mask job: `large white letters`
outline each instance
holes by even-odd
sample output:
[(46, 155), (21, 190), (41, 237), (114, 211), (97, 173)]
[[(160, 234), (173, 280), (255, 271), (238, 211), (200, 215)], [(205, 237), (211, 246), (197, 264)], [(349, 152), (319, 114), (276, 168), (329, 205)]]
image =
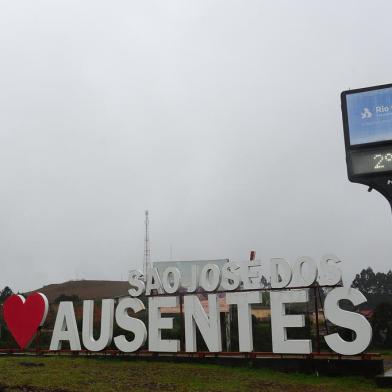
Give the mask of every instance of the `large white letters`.
[(135, 338), (131, 341), (128, 341), (124, 335), (119, 335), (114, 338), (114, 343), (118, 349), (124, 352), (134, 352), (141, 348), (147, 339), (147, 332), (145, 324), (141, 320), (128, 316), (127, 310), (131, 309), (135, 314), (145, 309), (143, 302), (136, 298), (122, 298), (116, 308), (115, 317), (117, 324), (122, 329), (133, 332)]
[(159, 274), (157, 268), (150, 268), (147, 270), (146, 285), (146, 295), (151, 295), (153, 290), (155, 290), (158, 294), (162, 294), (164, 292)]
[(95, 341), (93, 334), (94, 312), (94, 300), (87, 300), (83, 301), (83, 314), (82, 337), (83, 343), (86, 349), (92, 351), (100, 351), (107, 347), (111, 343), (113, 335), (113, 326), (114, 304), (114, 299), (105, 299), (102, 301), (101, 320), (100, 338)]
[(197, 326), (210, 352), (217, 352), (222, 351), (222, 347), (220, 321), (219, 304), (217, 295), (213, 294), (208, 294), (208, 315), (204, 310), (197, 296), (194, 295), (184, 296), (185, 314), (185, 336), (186, 352), (197, 352), (196, 331)]
[(205, 291), (210, 292), (218, 289), (218, 288), (220, 284), (220, 270), (218, 266), (214, 264), (207, 264), (202, 268), (201, 272), (200, 281), (200, 285)]
[(162, 280), (163, 289), (164, 289), (166, 293), (171, 294), (175, 293), (179, 290), (181, 281), (181, 276), (180, 272), (177, 268), (173, 267), (170, 267), (165, 269), (163, 273)]
[(241, 283), (239, 274), (237, 273), (240, 269), (240, 267), (235, 263), (231, 262), (227, 262), (222, 268), (222, 276), (221, 285), (224, 291), (225, 290), (235, 290), (239, 287), (240, 283)]
[(60, 350), (62, 347), (62, 341), (69, 341), (70, 347), (71, 350), (76, 351), (81, 350), (80, 341), (77, 326), (74, 310), (73, 303), (68, 301), (66, 302), (60, 302), (57, 314), (54, 328), (50, 345), (50, 350)]
[(180, 344), (179, 340), (162, 339), (161, 334), (163, 329), (173, 329), (173, 318), (171, 317), (162, 318), (160, 308), (163, 307), (176, 307), (179, 303), (178, 297), (171, 296), (169, 297), (149, 297), (149, 335), (148, 339), (149, 343), (149, 351), (158, 352), (177, 352), (180, 348)]
[(296, 260), (293, 266), (293, 277), (289, 287), (305, 287), (310, 286), (314, 284), (316, 280), (318, 275), (318, 271), (317, 264), (309, 257), (301, 257)]
[(136, 270), (132, 270), (129, 274), (129, 283), (131, 287), (128, 291), (129, 294), (134, 297), (138, 297), (139, 296), (144, 292), (145, 288), (145, 284), (143, 280), (143, 275), (140, 271)]
[(365, 317), (360, 314), (344, 310), (339, 307), (339, 301), (345, 299), (351, 301), (354, 306), (359, 305), (366, 301), (366, 297), (358, 290), (350, 287), (338, 287), (329, 292), (325, 299), (324, 308), (326, 318), (331, 322), (338, 326), (347, 328), (353, 330), (356, 335), (355, 339), (352, 341), (346, 341), (341, 338), (338, 333), (335, 333), (325, 336), (325, 341), (332, 350), (343, 355), (355, 355), (364, 351), (370, 344), (372, 336), (372, 330), (371, 326)]
[[(363, 315), (340, 308), (340, 300), (349, 300), (355, 307), (366, 301), (366, 297), (356, 289), (348, 287), (335, 287), (341, 284), (342, 274), (337, 265), (340, 261), (335, 255), (325, 255), (318, 266), (310, 257), (299, 257), (292, 266), (283, 259), (275, 258), (270, 261), (270, 284), (260, 285), (269, 272), (264, 272), (264, 265), (254, 261), (241, 263), (226, 262), (219, 265), (208, 262), (203, 264), (199, 262), (182, 269), (172, 266), (165, 268), (149, 268), (145, 276), (138, 270), (131, 271), (129, 277), (129, 297), (120, 298), (115, 309), (115, 299), (102, 299), (100, 327), (94, 335), (94, 300), (83, 300), (83, 315), (81, 336), (84, 347), (88, 350), (96, 352), (103, 350), (110, 345), (113, 338), (114, 322), (126, 332), (114, 337), (114, 345), (123, 352), (135, 352), (143, 346), (148, 338), (148, 349), (152, 352), (178, 352), (180, 348), (180, 341), (176, 339), (162, 339), (163, 331), (173, 329), (174, 318), (169, 316), (162, 317), (162, 308), (169, 308), (168, 313), (179, 313), (179, 295), (183, 302), (181, 316), (184, 322), (185, 348), (186, 352), (194, 352), (198, 350), (196, 338), (198, 329), (210, 352), (222, 352), (222, 341), (220, 320), (219, 297), (221, 291), (226, 293), (226, 304), (237, 306), (239, 352), (253, 352), (253, 338), (251, 305), (262, 303), (262, 290), (270, 291), (272, 343), (273, 353), (302, 354), (310, 354), (312, 350), (311, 339), (288, 339), (288, 328), (303, 328), (305, 324), (305, 314), (293, 314), (286, 305), (309, 302), (309, 288), (315, 288), (316, 279), (321, 287), (334, 287), (326, 296), (324, 306), (325, 318), (334, 325), (352, 330), (352, 339), (345, 340), (333, 330), (325, 338), (327, 345), (334, 351), (343, 355), (356, 355), (366, 350), (370, 343), (372, 335), (371, 325)], [(61, 350), (63, 342), (68, 342), (71, 350), (81, 350), (81, 344), (72, 302), (60, 302), (50, 344), (50, 350)], [(148, 328), (135, 314), (145, 309), (143, 302), (137, 297), (145, 293), (149, 305), (148, 314)], [(230, 312), (226, 317), (226, 337), (230, 332)], [(208, 307), (205, 301), (200, 301), (200, 288), (208, 297)]]
[(311, 345), (311, 340), (287, 339), (287, 328), (298, 327), (305, 327), (305, 320), (304, 315), (287, 315), (286, 312), (285, 305), (289, 303), (302, 303), (308, 301), (308, 294), (307, 290), (291, 290), (289, 291), (272, 291), (270, 294), (271, 310), (272, 344), (274, 353), (310, 354), (312, 350)]
[(270, 272), (271, 288), (283, 288), (289, 285), (292, 278), (292, 270), (290, 266), (284, 259), (278, 258), (272, 258), (270, 265)]
[(227, 304), (233, 304), (237, 305), (238, 321), (239, 348), (241, 352), (249, 352), (253, 351), (253, 334), (252, 327), (251, 308), (251, 304), (260, 303), (262, 302), (262, 292), (246, 292), (226, 293), (226, 300)]
[(335, 285), (340, 282), (342, 278), (342, 274), (341, 270), (336, 266), (341, 261), (334, 255), (329, 254), (322, 257), (320, 262), (319, 273), (319, 278), (318, 280), (320, 285)]

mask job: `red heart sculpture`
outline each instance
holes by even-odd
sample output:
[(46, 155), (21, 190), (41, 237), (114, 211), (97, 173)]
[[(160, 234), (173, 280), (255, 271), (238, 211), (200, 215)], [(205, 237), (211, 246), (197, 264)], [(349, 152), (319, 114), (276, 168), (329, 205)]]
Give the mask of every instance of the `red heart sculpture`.
[(7, 298), (3, 306), (3, 316), (9, 330), (22, 351), (32, 340), (39, 326), (43, 325), (47, 315), (48, 309), (48, 301), (45, 295), (41, 293), (34, 293), (26, 299), (21, 295), (13, 295)]

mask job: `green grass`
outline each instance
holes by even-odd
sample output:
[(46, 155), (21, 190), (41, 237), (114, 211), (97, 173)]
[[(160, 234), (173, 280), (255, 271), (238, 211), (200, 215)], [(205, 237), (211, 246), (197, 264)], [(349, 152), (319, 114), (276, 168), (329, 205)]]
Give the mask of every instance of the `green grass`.
[(391, 349), (386, 349), (380, 348), (373, 350), (381, 354), (383, 358), (388, 359), (390, 359), (392, 356), (392, 351)]
[(309, 375), (281, 373), (263, 369), (231, 368), (213, 365), (179, 364), (158, 362), (130, 361), (123, 359), (109, 359), (58, 357), (24, 357), (8, 356), (0, 358), (0, 391), (10, 392), (17, 391), (33, 392), (104, 391), (214, 391), (218, 392), (243, 391), (259, 391), (268, 392), (283, 391), (287, 392), (340, 391), (354, 391), (358, 392), (375, 390), (375, 383), (371, 380), (345, 377), (334, 378)]

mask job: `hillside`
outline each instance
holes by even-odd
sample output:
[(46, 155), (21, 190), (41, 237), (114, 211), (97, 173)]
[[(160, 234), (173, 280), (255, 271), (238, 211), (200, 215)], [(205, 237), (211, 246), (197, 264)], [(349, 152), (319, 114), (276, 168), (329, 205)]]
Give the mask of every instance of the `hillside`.
[(128, 295), (129, 283), (125, 281), (87, 280), (79, 280), (75, 281), (71, 281), (57, 284), (52, 284), (39, 288), (28, 293), (25, 294), (28, 295), (33, 292), (40, 292), (46, 295), (50, 303), (54, 302), (60, 295), (64, 294), (68, 296), (71, 295), (76, 295), (83, 300), (86, 299), (94, 299), (111, 298)]

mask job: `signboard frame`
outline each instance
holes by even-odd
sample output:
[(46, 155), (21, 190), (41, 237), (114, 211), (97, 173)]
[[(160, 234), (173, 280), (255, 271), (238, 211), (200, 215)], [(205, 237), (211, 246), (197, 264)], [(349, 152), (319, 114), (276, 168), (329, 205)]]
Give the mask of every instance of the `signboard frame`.
[(376, 149), (379, 147), (392, 146), (392, 140), (386, 140), (374, 142), (358, 144), (351, 144), (350, 138), (349, 119), (347, 105), (347, 96), (355, 94), (362, 93), (390, 88), (392, 88), (392, 83), (386, 84), (362, 88), (343, 91), (341, 94), (341, 104), (343, 123), (346, 157), (348, 176), (350, 181), (355, 182), (362, 183), (366, 185), (373, 185), (364, 180), (380, 177), (384, 178), (392, 174), (392, 169), (388, 171), (360, 174), (354, 174), (351, 156), (351, 152), (362, 151), (367, 151)]
[[(350, 90), (344, 91), (341, 94), (341, 105), (343, 124), (345, 144), (346, 159), (348, 178), (350, 182), (362, 184), (368, 186), (368, 191), (375, 189), (387, 199), (392, 209), (392, 166), (390, 171), (389, 169), (377, 172), (369, 172), (355, 173), (353, 165), (353, 154), (359, 153), (378, 154), (388, 162), (392, 161), (386, 157), (392, 158), (392, 137), (389, 139), (373, 142), (358, 144), (351, 144), (350, 139), (350, 129), (347, 98), (350, 95), (392, 88), (392, 83), (380, 85), (374, 86)], [(391, 148), (391, 152), (385, 153), (385, 147)], [(375, 154), (373, 158), (377, 158)]]

